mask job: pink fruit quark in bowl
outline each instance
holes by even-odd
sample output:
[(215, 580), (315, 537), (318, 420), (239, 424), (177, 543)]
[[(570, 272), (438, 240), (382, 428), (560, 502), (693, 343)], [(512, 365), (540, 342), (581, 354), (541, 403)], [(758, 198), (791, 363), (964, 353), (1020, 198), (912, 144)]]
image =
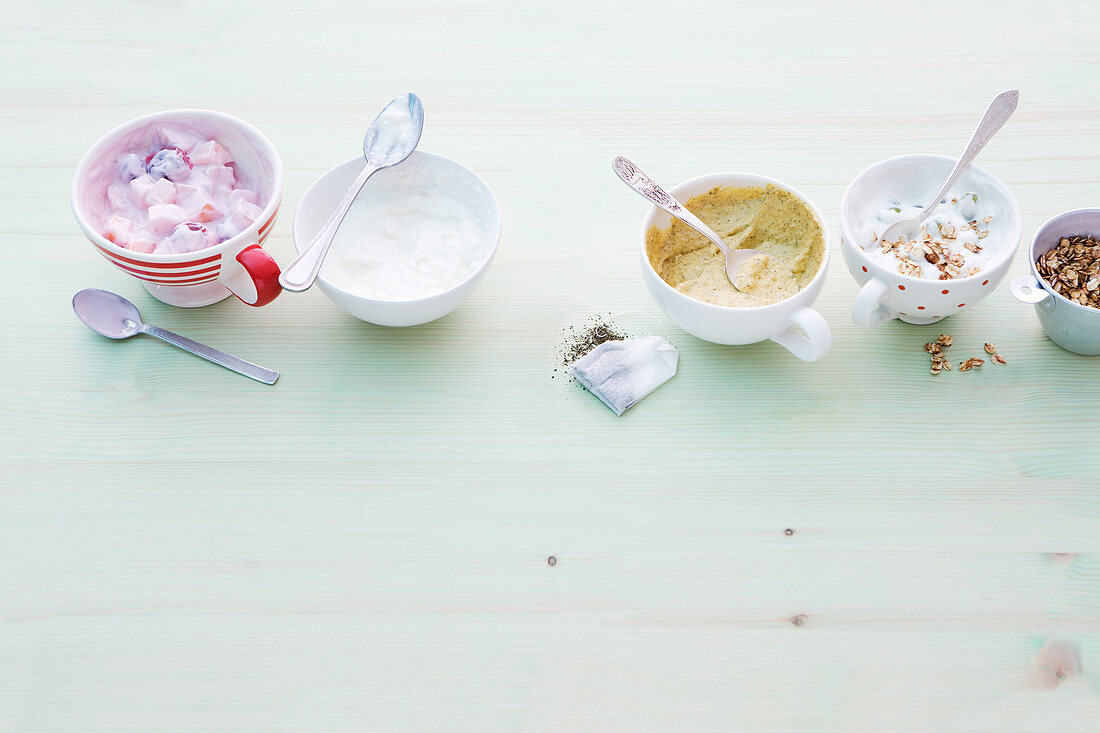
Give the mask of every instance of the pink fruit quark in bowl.
[[(125, 123), (107, 133), (89, 149), (76, 168), (71, 191), (73, 210), (78, 223), (99, 254), (124, 273), (140, 280), (152, 296), (173, 306), (196, 307), (212, 304), (233, 294), (248, 305), (263, 306), (281, 294), (278, 265), (261, 246), (270, 234), (281, 202), (283, 175), (280, 159), (272, 143), (254, 127), (230, 115), (208, 110), (182, 109), (150, 114)], [(151, 190), (146, 194), (158, 203), (141, 212), (140, 235), (132, 234), (125, 219), (118, 216), (121, 207), (129, 206), (119, 195), (121, 179), (123, 191), (128, 184), (147, 186), (154, 180), (167, 192), (159, 199)], [(222, 188), (230, 184), (241, 191), (230, 191), (232, 207), (210, 195), (211, 179), (220, 176)], [(186, 219), (174, 198), (185, 188), (200, 207)], [(185, 137), (196, 144), (190, 159), (177, 140)], [(199, 163), (205, 175), (195, 174), (194, 187), (187, 180)]]

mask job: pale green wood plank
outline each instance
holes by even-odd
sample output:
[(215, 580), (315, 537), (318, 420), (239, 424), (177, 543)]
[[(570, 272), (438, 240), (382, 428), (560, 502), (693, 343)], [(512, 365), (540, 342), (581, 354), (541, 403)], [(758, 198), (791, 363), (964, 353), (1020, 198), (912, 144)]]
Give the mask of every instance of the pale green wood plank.
[[(659, 3), (326, 2), (302, 6), (199, 2), (178, 7), (203, 32), (165, 43), (166, 10), (157, 4), (54, 2), (9, 9), (0, 36), (0, 241), (10, 264), (0, 309), (0, 487), (0, 730), (785, 731), (1091, 731), (1100, 719), (1100, 395), (1096, 361), (1059, 351), (1004, 287), (943, 329), (955, 335), (958, 360), (993, 340), (1010, 365), (932, 379), (920, 346), (932, 331), (896, 323), (867, 334), (848, 317), (856, 289), (836, 249), (839, 200), (848, 181), (870, 162), (904, 152), (957, 153), (987, 99), (1002, 88), (1021, 88), (1021, 109), (980, 159), (1021, 201), (1025, 241), (1053, 213), (1100, 202), (1100, 8), (1088, 1), (1016, 7), (984, 0), (966, 5), (967, 25), (953, 26), (959, 3), (934, 0), (908, 36), (878, 32), (914, 20), (910, 9), (885, 5)], [(314, 291), (253, 311), (234, 301), (191, 312), (161, 306), (103, 262), (80, 236), (67, 203), (72, 168), (89, 143), (126, 118), (173, 106), (212, 107), (245, 117), (273, 139), (286, 165), (284, 210), (267, 247), (281, 263), (292, 257), (291, 219), (299, 197), (324, 169), (355, 155), (362, 130), (385, 100), (412, 88), (426, 100), (424, 148), (462, 160), (485, 176), (501, 202), (506, 234), (486, 282), (461, 310), (432, 325), (397, 332), (352, 321)], [(817, 201), (831, 227), (835, 252), (819, 307), (834, 331), (834, 349), (820, 364), (801, 364), (774, 345), (718, 348), (666, 326), (681, 352), (681, 373), (620, 420), (555, 371), (561, 330), (592, 313), (655, 308), (637, 274), (637, 231), (644, 208), (608, 171), (615, 153), (627, 153), (668, 184), (712, 170), (753, 170), (787, 180)], [(135, 299), (147, 319), (284, 372), (274, 389), (249, 382), (153, 341), (110, 343), (83, 329), (68, 309), (73, 291), (103, 286)], [(1037, 651), (1052, 638), (1075, 646), (1084, 674), (1045, 690), (1035, 669)], [(1021, 252), (1008, 278), (1028, 270)]]

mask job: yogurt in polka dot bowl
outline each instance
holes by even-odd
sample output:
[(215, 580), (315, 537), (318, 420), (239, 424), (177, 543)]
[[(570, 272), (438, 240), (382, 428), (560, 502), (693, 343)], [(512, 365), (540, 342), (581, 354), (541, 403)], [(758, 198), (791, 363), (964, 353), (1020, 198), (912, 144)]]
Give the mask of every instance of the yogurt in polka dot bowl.
[(956, 159), (938, 155), (920, 154), (892, 157), (866, 168), (850, 184), (842, 197), (840, 218), (841, 250), (849, 270), (861, 287), (853, 308), (853, 321), (872, 330), (895, 318), (911, 324), (931, 324), (967, 309), (989, 294), (1004, 279), (1021, 239), (1021, 217), (1018, 203), (1003, 183), (984, 170), (972, 164), (933, 214), (912, 231), (891, 242), (879, 244), (878, 238), (892, 221), (913, 216), (926, 205), (951, 172)]

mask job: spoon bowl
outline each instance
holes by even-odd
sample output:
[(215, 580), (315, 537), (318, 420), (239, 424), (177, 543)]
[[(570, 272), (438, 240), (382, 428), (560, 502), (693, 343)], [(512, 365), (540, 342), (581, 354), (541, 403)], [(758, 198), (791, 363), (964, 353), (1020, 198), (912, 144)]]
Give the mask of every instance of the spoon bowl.
[(423, 106), (417, 95), (410, 93), (393, 100), (379, 113), (368, 129), (363, 141), (363, 155), (368, 164), (376, 165), (380, 168), (389, 167), (402, 162), (416, 149), (422, 133), (423, 125)]
[(111, 292), (95, 289), (87, 289), (79, 292), (73, 297), (73, 308), (79, 319), (92, 330), (108, 338), (117, 340), (129, 338), (141, 333), (142, 320), (140, 313), (134, 304), (121, 296)]

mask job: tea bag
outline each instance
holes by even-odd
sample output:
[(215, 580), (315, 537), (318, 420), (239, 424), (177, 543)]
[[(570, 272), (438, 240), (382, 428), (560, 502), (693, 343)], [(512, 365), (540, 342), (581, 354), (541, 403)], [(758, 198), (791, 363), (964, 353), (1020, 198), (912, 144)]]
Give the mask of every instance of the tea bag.
[(572, 364), (571, 372), (578, 381), (618, 415), (620, 415), (673, 376), (677, 370), (678, 352), (668, 341), (657, 336), (649, 336), (604, 342)]

